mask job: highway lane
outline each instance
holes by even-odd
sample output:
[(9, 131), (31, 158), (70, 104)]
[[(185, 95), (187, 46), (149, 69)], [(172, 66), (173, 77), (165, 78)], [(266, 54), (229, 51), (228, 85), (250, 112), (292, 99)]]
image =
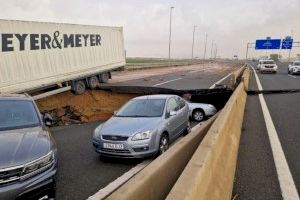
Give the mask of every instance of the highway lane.
[[(288, 75), (287, 70), (288, 63), (277, 63), (278, 67), (278, 71), (276, 75), (274, 77), (274, 74), (262, 74), (258, 73), (259, 78), (261, 81), (262, 86), (264, 90), (285, 90), (296, 89), (300, 89), (300, 85), (299, 82), (300, 76), (298, 75)], [(252, 63), (252, 66), (256, 66), (257, 63)]]
[[(300, 191), (300, 139), (299, 135), (300, 131), (300, 93), (286, 93), (284, 94), (273, 94), (263, 95), (267, 106), (263, 109), (268, 109), (275, 128), (277, 133), (280, 145), (274, 145), (274, 137), (271, 138), (267, 135), (270, 134), (270, 124), (266, 122), (259, 97), (255, 95), (248, 96), (247, 101), (239, 152), (235, 182), (233, 194), (237, 194), (239, 199), (283, 199), (283, 196), (291, 198), (298, 198), (293, 195), (292, 189), (295, 188), (296, 193)], [(278, 63), (279, 69), (277, 74), (257, 74), (263, 89), (272, 90), (281, 90), (300, 89), (300, 76), (291, 77), (287, 75), (287, 64)], [(250, 79), (250, 90), (258, 90), (253, 72)], [(277, 166), (284, 165), (286, 159), (288, 170)], [(280, 147), (277, 146), (282, 146), (283, 157), (279, 157)], [(291, 176), (285, 180), (281, 177), (289, 177), (289, 171)], [(256, 63), (250, 63), (254, 66)]]
[(152, 76), (128, 80), (121, 82), (105, 84), (107, 86), (149, 86), (165, 88), (172, 89), (208, 89), (217, 82), (225, 77), (227, 78), (218, 84), (228, 84), (231, 78), (227, 75), (237, 69), (237, 64), (233, 62), (232, 67), (213, 66), (208, 66), (204, 67), (201, 65), (194, 67), (190, 69), (182, 70), (176, 70), (176, 68), (172, 68), (167, 74), (159, 74)]

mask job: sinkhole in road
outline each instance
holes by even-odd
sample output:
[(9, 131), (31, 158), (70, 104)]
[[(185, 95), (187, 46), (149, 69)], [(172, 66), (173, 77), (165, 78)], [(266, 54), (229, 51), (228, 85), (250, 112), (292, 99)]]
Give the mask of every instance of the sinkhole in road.
[(250, 95), (267, 94), (278, 94), (293, 93), (300, 93), (300, 89), (283, 89), (279, 90), (253, 90), (247, 91), (247, 94)]
[(214, 89), (188, 90), (175, 90), (155, 87), (123, 86), (106, 86), (101, 88), (98, 90), (89, 90), (81, 95), (74, 95), (69, 91), (58, 94), (42, 99), (36, 101), (39, 108), (42, 113), (49, 113), (53, 119), (53, 125), (56, 126), (68, 125), (72, 124), (106, 120), (112, 116), (114, 111), (117, 110), (128, 101), (133, 98), (138, 96), (156, 94), (174, 94), (188, 99), (192, 102), (203, 103), (208, 103), (214, 105), (219, 110), (224, 106), (231, 95), (233, 91), (225, 88)]

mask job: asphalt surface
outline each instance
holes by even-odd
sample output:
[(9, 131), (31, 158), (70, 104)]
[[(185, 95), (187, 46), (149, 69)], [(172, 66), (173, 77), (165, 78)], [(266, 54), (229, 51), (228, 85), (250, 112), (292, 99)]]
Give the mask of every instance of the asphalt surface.
[[(174, 89), (184, 90), (195, 89), (207, 89), (211, 87), (215, 83), (237, 69), (236, 67), (228, 68), (224, 69), (220, 68), (206, 69), (199, 65), (199, 68), (195, 70), (190, 70), (175, 72), (177, 71), (172, 71), (168, 74), (151, 76), (149, 77), (136, 79), (117, 83), (103, 84), (106, 86), (151, 86), (163, 88)], [(230, 80), (230, 76), (224, 80), (219, 84), (228, 84)], [(232, 66), (237, 65), (233, 63)]]
[(80, 125), (73, 125), (66, 127), (58, 127), (52, 129), (53, 135), (57, 144), (58, 150), (59, 167), (57, 185), (57, 200), (82, 200), (86, 199), (129, 170), (142, 160), (134, 160), (112, 159), (100, 160), (99, 156), (93, 149), (91, 141), (94, 128), (102, 122), (97, 123), (91, 123)]
[[(59, 167), (57, 185), (57, 200), (85, 200), (100, 190), (132, 168), (143, 161), (142, 159), (126, 159), (110, 158), (100, 159), (99, 155), (94, 151), (91, 142), (93, 130), (102, 122), (95, 122), (91, 123), (52, 128), (52, 134), (57, 144), (58, 150)], [(192, 127), (196, 125), (196, 122), (192, 122)]]
[[(267, 199), (278, 200), (283, 199), (282, 196), (276, 169), (269, 139), (259, 99), (257, 95), (248, 95), (239, 150), (235, 181), (233, 195), (237, 195), (237, 199), (248, 200), (260, 200), (258, 199), (267, 200)], [(277, 133), (293, 179), (298, 192), (300, 191), (300, 139), (299, 135), (300, 131), (300, 93), (281, 93), (277, 94), (263, 94)], [(263, 90), (284, 90), (288, 91), (292, 89), (300, 89), (300, 76), (289, 76), (287, 73), (287, 64), (278, 63), (279, 67), (277, 74), (258, 74)], [(249, 90), (257, 90), (257, 85), (252, 72), (250, 79)], [(255, 67), (257, 63), (250, 63)]]

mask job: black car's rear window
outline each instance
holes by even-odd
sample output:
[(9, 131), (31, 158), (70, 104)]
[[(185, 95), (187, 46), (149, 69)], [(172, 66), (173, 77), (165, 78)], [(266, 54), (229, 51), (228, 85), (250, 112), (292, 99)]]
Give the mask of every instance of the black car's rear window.
[(3, 130), (8, 130), (24, 128), (39, 126), (41, 123), (34, 105), (32, 101), (26, 100), (0, 100), (0, 131)]

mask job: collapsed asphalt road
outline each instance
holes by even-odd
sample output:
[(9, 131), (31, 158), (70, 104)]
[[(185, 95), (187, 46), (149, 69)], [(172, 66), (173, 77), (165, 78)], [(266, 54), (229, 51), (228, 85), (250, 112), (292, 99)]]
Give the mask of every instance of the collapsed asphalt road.
[(109, 84), (102, 84), (99, 90), (89, 90), (81, 95), (75, 95), (68, 91), (61, 93), (42, 99), (36, 101), (39, 108), (42, 113), (47, 113), (51, 115), (54, 121), (55, 125), (66, 125), (74, 123), (97, 121), (107, 120), (111, 115), (130, 99), (137, 96), (148, 94), (176, 94), (180, 96), (187, 94), (192, 95), (191, 102), (207, 103), (212, 104), (218, 109), (222, 108), (232, 93), (232, 72), (238, 68), (238, 63), (225, 63), (224, 66), (219, 63), (210, 63), (205, 66), (201, 65), (170, 67), (129, 71), (115, 72), (114, 77)]
[[(75, 125), (60, 127), (56, 127), (52, 129), (53, 135), (56, 141), (58, 149), (59, 164), (59, 168), (57, 184), (57, 199), (62, 200), (84, 200), (106, 186), (142, 161), (143, 160), (110, 159), (101, 160), (98, 154), (94, 152), (91, 142), (93, 130), (101, 122), (94, 122), (81, 125)], [(212, 86), (217, 82), (222, 83), (223, 81), (227, 82), (228, 78), (227, 75), (237, 68), (232, 67), (225, 70), (218, 71), (218, 69), (213, 69), (205, 72), (194, 69), (191, 72), (186, 70), (186, 81), (181, 79), (177, 81), (167, 82), (173, 85), (171, 89), (183, 87), (191, 89), (196, 88), (203, 88), (207, 89)], [(102, 108), (104, 104), (97, 103), (92, 107), (95, 109)], [(164, 76), (167, 78), (175, 75), (171, 73)], [(169, 86), (167, 85), (161, 84), (153, 87)], [(138, 85), (141, 83), (137, 82), (133, 83)], [(70, 102), (74, 102), (70, 96)], [(84, 102), (79, 98), (78, 102)], [(107, 98), (104, 94), (103, 99)], [(200, 100), (204, 100), (201, 96)], [(205, 85), (202, 81), (206, 82)], [(85, 103), (82, 108), (84, 109)], [(208, 76), (209, 73), (212, 76)], [(224, 80), (223, 77), (227, 77)], [(189, 81), (190, 78), (193, 81)], [(217, 98), (219, 102), (221, 100)], [(57, 100), (54, 96), (53, 98)], [(49, 104), (42, 105), (45, 106)], [(196, 123), (191, 124), (195, 125)]]

